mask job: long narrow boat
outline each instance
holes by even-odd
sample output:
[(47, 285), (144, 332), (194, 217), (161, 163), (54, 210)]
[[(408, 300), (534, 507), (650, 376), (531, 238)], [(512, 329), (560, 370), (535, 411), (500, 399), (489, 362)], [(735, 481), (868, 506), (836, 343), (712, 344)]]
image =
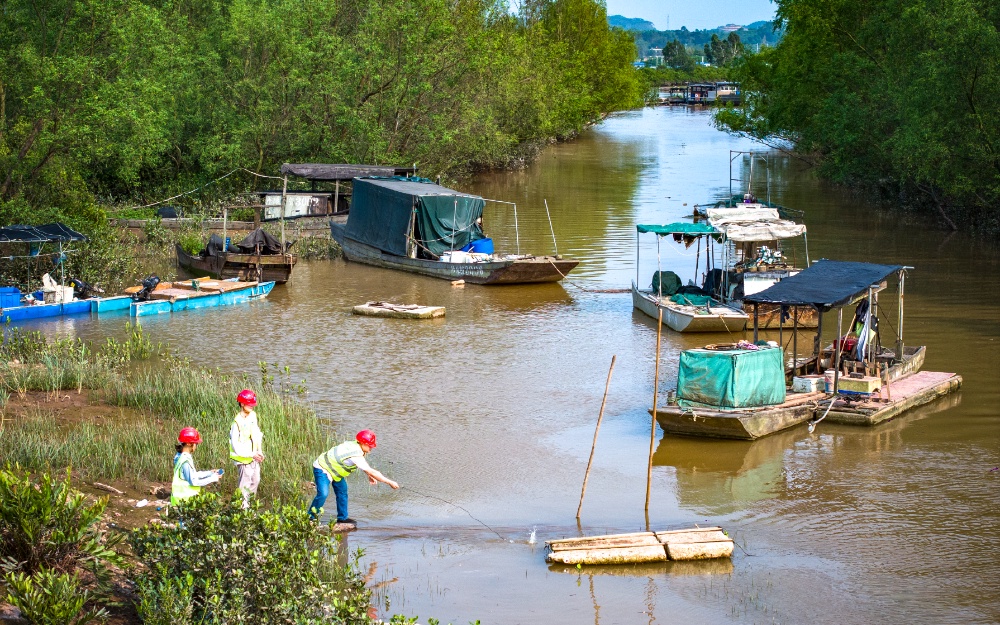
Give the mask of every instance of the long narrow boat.
[(201, 290), (173, 287), (153, 292), (149, 301), (131, 302), (129, 309), (130, 316), (136, 317), (245, 303), (253, 300), (265, 298), (275, 286), (273, 281), (244, 283), (235, 281), (211, 283), (204, 281), (199, 284)]
[(473, 284), (493, 285), (556, 282), (562, 279), (578, 265), (579, 261), (555, 256), (538, 256), (526, 254), (494, 254), (491, 242), (483, 233), (481, 225), (485, 201), (482, 197), (460, 193), (423, 179), (397, 178), (356, 178), (353, 182), (352, 205), (346, 226), (330, 221), (331, 237), (341, 245), (346, 260), (449, 280), (463, 280)]

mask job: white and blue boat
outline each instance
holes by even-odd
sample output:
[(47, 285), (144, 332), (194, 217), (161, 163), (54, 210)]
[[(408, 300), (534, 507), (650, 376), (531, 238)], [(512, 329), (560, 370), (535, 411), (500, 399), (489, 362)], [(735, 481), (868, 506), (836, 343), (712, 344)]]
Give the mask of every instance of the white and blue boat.
[[(232, 280), (211, 283), (202, 282), (198, 291), (188, 288), (170, 288), (154, 292), (150, 301), (132, 301), (129, 306), (129, 313), (132, 318), (174, 312), (239, 304), (265, 298), (275, 286), (275, 281), (261, 282), (240, 282)], [(211, 288), (218, 285), (219, 289)]]

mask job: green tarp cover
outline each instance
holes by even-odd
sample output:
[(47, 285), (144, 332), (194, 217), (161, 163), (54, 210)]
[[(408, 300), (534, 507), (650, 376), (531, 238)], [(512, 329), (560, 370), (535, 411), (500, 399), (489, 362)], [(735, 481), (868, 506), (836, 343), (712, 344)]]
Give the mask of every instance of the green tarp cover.
[(718, 302), (709, 296), (693, 294), (684, 294), (678, 293), (673, 295), (670, 299), (674, 303), (682, 305), (687, 305), (699, 307), (708, 306), (714, 304), (718, 304)]
[(665, 296), (674, 295), (682, 285), (682, 281), (676, 273), (672, 271), (656, 271), (653, 275), (651, 286), (653, 293), (661, 293)]
[(412, 216), (415, 212), (419, 244), (437, 256), (451, 249), (459, 249), (472, 241), (484, 238), (476, 222), (482, 215), (484, 200), (480, 197), (463, 194), (419, 178), (389, 178), (367, 177), (353, 179), (351, 206), (346, 231), (351, 238), (379, 249), (386, 253), (405, 256), (407, 252), (407, 238)]
[(680, 356), (677, 396), (683, 406), (687, 402), (722, 408), (742, 408), (775, 405), (784, 403), (786, 391), (782, 348), (764, 348), (757, 350), (718, 350), (696, 349), (683, 351)]
[(654, 233), (659, 235), (684, 234), (690, 235), (711, 234), (720, 234), (715, 228), (710, 225), (703, 223), (685, 223), (680, 222), (664, 225), (636, 225), (638, 233)]

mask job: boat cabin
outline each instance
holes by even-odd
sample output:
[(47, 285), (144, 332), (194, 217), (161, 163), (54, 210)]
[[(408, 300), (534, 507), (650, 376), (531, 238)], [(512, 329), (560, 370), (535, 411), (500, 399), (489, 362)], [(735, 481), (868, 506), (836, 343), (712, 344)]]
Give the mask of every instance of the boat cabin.
[(717, 92), (715, 83), (692, 83), (687, 86), (686, 104), (703, 104), (714, 103), (717, 96)]

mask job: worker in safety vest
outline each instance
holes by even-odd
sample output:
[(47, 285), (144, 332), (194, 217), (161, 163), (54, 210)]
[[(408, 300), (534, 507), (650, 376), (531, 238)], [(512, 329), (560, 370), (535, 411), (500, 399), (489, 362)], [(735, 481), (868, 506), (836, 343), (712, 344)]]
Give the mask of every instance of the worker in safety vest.
[(360, 469), (367, 475), (369, 481), (372, 485), (382, 482), (397, 490), (400, 485), (366, 463), (365, 455), (376, 447), (376, 436), (371, 430), (361, 430), (356, 436), (355, 441), (347, 441), (336, 446), (318, 457), (313, 465), (317, 494), (310, 507), (309, 514), (311, 518), (316, 519), (321, 515), (332, 483), (337, 507), (337, 524), (356, 525), (356, 521), (348, 517), (348, 488), (345, 478), (353, 472)]
[(256, 495), (260, 480), (261, 464), (264, 460), (261, 445), (263, 436), (259, 426), (254, 408), (257, 403), (256, 395), (252, 390), (244, 389), (238, 394), (237, 399), (240, 409), (235, 417), (230, 429), (230, 457), (235, 465), (238, 489), (242, 492), (244, 509), (249, 507), (249, 498), (251, 494)]
[(193, 427), (184, 427), (179, 433), (174, 465), (170, 503), (175, 506), (184, 500), (196, 496), (200, 492), (202, 487), (212, 483), (218, 482), (224, 472), (222, 468), (212, 471), (196, 471), (191, 454), (202, 441), (199, 431)]

